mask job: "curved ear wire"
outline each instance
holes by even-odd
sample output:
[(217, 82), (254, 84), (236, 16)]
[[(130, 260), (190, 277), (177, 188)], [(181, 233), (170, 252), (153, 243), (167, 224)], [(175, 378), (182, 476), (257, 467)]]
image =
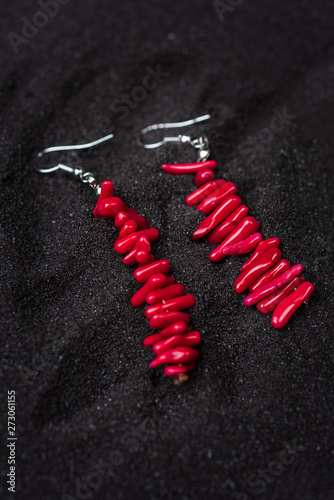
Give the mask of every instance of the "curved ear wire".
[(205, 121), (212, 117), (208, 114), (196, 118), (180, 122), (168, 123), (163, 123), (150, 125), (142, 129), (139, 140), (139, 144), (143, 147), (147, 149), (152, 149), (157, 148), (168, 142), (190, 142), (181, 139), (184, 138), (188, 138), (188, 136), (184, 136), (180, 135), (176, 137), (164, 137), (163, 140), (155, 143), (144, 143), (141, 138), (148, 133), (152, 131), (164, 129), (170, 129), (187, 127), (200, 122)]
[[(55, 166), (48, 169), (36, 169), (41, 173), (46, 174), (51, 173), (58, 170), (62, 170), (71, 173), (75, 176), (79, 178), (83, 183), (87, 183), (95, 190), (96, 194), (100, 194), (101, 189), (99, 185), (91, 172), (84, 172), (84, 170), (80, 168), (75, 168), (64, 165), (59, 163), (59, 164)], [(114, 137), (112, 133), (95, 141), (88, 143), (80, 145), (71, 145), (50, 147), (43, 150), (38, 154), (39, 159), (45, 154), (53, 152), (62, 151), (81, 150), (90, 148), (100, 144)]]
[(143, 136), (153, 131), (167, 129), (181, 128), (191, 126), (191, 125), (205, 121), (211, 118), (210, 113), (196, 118), (180, 122), (168, 123), (163, 123), (150, 125), (142, 129), (138, 140), (138, 144), (146, 149), (155, 149), (169, 142), (178, 142), (184, 144), (189, 144), (198, 150), (198, 162), (206, 160), (210, 155), (209, 142), (206, 136), (199, 137), (198, 139), (193, 139), (188, 135), (168, 136), (164, 137), (161, 141), (154, 143), (143, 142)]
[(43, 150), (39, 153), (38, 152), (38, 157), (42, 157), (44, 154), (53, 152), (62, 151), (78, 150), (87, 149), (95, 146), (113, 138), (114, 137), (113, 133), (103, 137), (95, 141), (88, 143), (80, 145), (72, 145), (62, 146), (50, 147)]

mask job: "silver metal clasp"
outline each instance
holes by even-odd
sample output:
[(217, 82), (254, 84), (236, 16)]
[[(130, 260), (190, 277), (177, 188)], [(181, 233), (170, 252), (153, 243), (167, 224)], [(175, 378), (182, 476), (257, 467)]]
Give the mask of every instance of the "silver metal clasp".
[(205, 136), (200, 136), (199, 138), (193, 139), (188, 135), (166, 136), (160, 141), (153, 143), (148, 143), (143, 141), (143, 136), (153, 131), (186, 127), (205, 121), (212, 117), (208, 114), (182, 122), (166, 123), (153, 124), (146, 127), (141, 131), (138, 141), (139, 145), (147, 149), (154, 149), (160, 147), (165, 144), (171, 142), (177, 142), (183, 144), (188, 144), (197, 150), (198, 154), (197, 162), (205, 161), (209, 158), (210, 154), (209, 139)]

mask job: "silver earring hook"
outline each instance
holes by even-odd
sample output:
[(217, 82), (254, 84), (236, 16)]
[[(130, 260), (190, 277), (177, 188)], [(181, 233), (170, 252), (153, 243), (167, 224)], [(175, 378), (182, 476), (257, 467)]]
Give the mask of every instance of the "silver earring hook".
[(54, 152), (61, 151), (80, 150), (90, 148), (109, 140), (114, 137), (113, 133), (103, 137), (95, 141), (88, 143), (80, 145), (70, 145), (62, 146), (50, 147), (43, 150), (39, 153), (38, 152), (38, 157), (42, 157), (44, 154)]
[(142, 138), (146, 134), (156, 130), (180, 128), (187, 127), (207, 120), (211, 118), (210, 113), (193, 119), (180, 122), (168, 123), (162, 123), (150, 125), (142, 129), (139, 140), (139, 145), (147, 149), (154, 149), (160, 147), (166, 143), (171, 142), (176, 142), (184, 144), (189, 144), (198, 150), (198, 162), (206, 160), (210, 154), (209, 143), (208, 138), (204, 136), (194, 139), (187, 135), (169, 136), (164, 137), (161, 141), (154, 143), (143, 142)]
[[(41, 173), (46, 174), (54, 172), (58, 170), (62, 170), (72, 174), (80, 179), (84, 183), (88, 183), (95, 191), (98, 196), (101, 191), (100, 185), (99, 185), (91, 172), (84, 172), (84, 170), (80, 168), (75, 168), (64, 165), (59, 163), (59, 164), (53, 167), (46, 169), (36, 169)], [(81, 150), (90, 148), (109, 140), (115, 136), (112, 133), (95, 141), (89, 143), (78, 145), (71, 145), (50, 147), (45, 149), (38, 153), (38, 157), (41, 157), (45, 154), (53, 152), (62, 151)]]

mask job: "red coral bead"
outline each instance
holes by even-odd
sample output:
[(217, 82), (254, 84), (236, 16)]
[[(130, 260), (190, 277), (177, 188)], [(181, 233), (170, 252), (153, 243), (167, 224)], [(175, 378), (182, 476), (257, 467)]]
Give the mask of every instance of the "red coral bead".
[(260, 227), (260, 223), (252, 217), (245, 217), (239, 224), (222, 243), (211, 252), (210, 256), (210, 260), (216, 262), (221, 260), (226, 256), (222, 251), (223, 248), (230, 245), (238, 243), (256, 232)]
[(120, 197), (111, 197), (106, 199), (99, 203), (98, 207), (99, 213), (100, 213), (102, 217), (109, 218), (113, 220), (114, 220), (118, 212), (122, 211), (124, 212), (128, 212), (127, 207)]
[(122, 239), (122, 238), (127, 236), (137, 231), (138, 225), (136, 221), (129, 219), (131, 220), (127, 220), (123, 225), (118, 237), (118, 240)]
[(140, 283), (144, 283), (154, 274), (158, 273), (167, 274), (170, 269), (170, 264), (168, 260), (159, 260), (141, 267), (134, 271), (134, 278)]
[(228, 197), (237, 193), (237, 188), (232, 182), (228, 182), (216, 190), (204, 200), (199, 205), (196, 210), (200, 211), (206, 215), (210, 213), (222, 203)]
[(161, 167), (165, 172), (173, 175), (190, 174), (194, 174), (203, 168), (214, 169), (217, 167), (217, 163), (214, 161), (207, 161), (203, 162), (196, 163), (178, 164), (166, 164)]
[(215, 228), (208, 236), (208, 243), (213, 244), (221, 243), (239, 224), (248, 214), (249, 209), (246, 205), (242, 205), (235, 210), (229, 217)]
[(152, 251), (151, 250), (151, 243), (149, 238), (145, 235), (142, 235), (137, 241), (136, 246), (138, 249), (142, 249), (148, 252)]
[(163, 274), (159, 273), (151, 276), (147, 281), (134, 295), (131, 300), (131, 304), (135, 307), (139, 307), (145, 303), (146, 297), (151, 291), (167, 286), (175, 282), (175, 278), (166, 276)]
[(161, 301), (170, 299), (184, 295), (185, 291), (185, 286), (182, 284), (176, 283), (178, 284), (173, 284), (161, 289), (152, 292), (148, 294), (146, 298), (146, 302), (151, 305), (161, 302)]
[(202, 186), (194, 191), (186, 197), (185, 201), (188, 206), (193, 206), (203, 201), (210, 194), (226, 183), (227, 182), (223, 179), (218, 179), (218, 180), (210, 182), (207, 183)]
[(168, 326), (162, 330), (158, 333), (147, 336), (142, 343), (146, 346), (150, 346), (162, 340), (175, 335), (179, 335), (186, 332), (190, 332), (191, 329), (187, 325), (184, 321), (178, 321)]
[(252, 251), (253, 251), (256, 246), (262, 239), (262, 235), (259, 233), (254, 233), (254, 234), (236, 244), (224, 247), (221, 252), (226, 255), (239, 255), (248, 253)]
[(148, 262), (149, 264), (150, 257), (150, 253), (145, 250), (141, 249), (136, 251), (135, 257), (138, 263), (144, 265), (146, 265)]
[(165, 312), (156, 314), (150, 319), (149, 324), (150, 328), (157, 329), (164, 328), (176, 322), (182, 321), (189, 324), (190, 319), (189, 315), (186, 313), (178, 311), (171, 311), (169, 312)]
[(284, 259), (281, 259), (275, 266), (270, 269), (254, 282), (249, 289), (251, 293), (252, 292), (258, 289), (271, 281), (276, 278), (284, 272), (291, 268), (291, 263)]
[(157, 355), (159, 355), (166, 351), (176, 347), (184, 346), (188, 346), (192, 347), (200, 344), (201, 340), (201, 334), (197, 331), (192, 331), (182, 335), (178, 335), (172, 336), (164, 340), (159, 341), (153, 345), (153, 352)]
[(122, 211), (121, 211), (116, 214), (114, 222), (116, 227), (118, 228), (122, 228), (125, 223), (129, 220), (131, 219), (131, 218), (130, 214)]
[(241, 198), (238, 196), (231, 196), (224, 201), (214, 212), (203, 221), (202, 221), (194, 232), (191, 238), (195, 240), (199, 239), (206, 235), (219, 224), (234, 210), (241, 204)]
[(198, 351), (190, 347), (183, 346), (176, 348), (167, 351), (163, 353), (150, 363), (149, 367), (154, 367), (158, 366), (162, 364), (167, 364), (171, 363), (176, 364), (180, 363), (183, 364), (187, 364), (196, 361), (199, 355)]
[(187, 364), (181, 364), (171, 365), (164, 368), (164, 374), (169, 377), (177, 376), (177, 375), (185, 373), (189, 373), (195, 369), (196, 365), (195, 363), (189, 363)]
[(246, 297), (243, 302), (246, 306), (250, 306), (254, 304), (263, 299), (278, 289), (282, 287), (292, 279), (302, 273), (303, 269), (302, 265), (299, 264), (292, 267), (286, 271), (278, 277), (269, 283), (268, 283)]
[(145, 260), (144, 264), (147, 264), (150, 258), (149, 253), (151, 249), (151, 246), (149, 238), (145, 235), (139, 237), (136, 243), (133, 248), (123, 259), (123, 263), (127, 265), (133, 265), (139, 262), (137, 256), (137, 255), (140, 250), (144, 251), (145, 255)]
[(112, 181), (106, 181), (102, 182), (101, 187), (101, 192), (96, 205), (93, 212), (95, 218), (102, 218), (102, 216), (99, 212), (98, 206), (104, 199), (109, 198), (114, 196), (114, 185)]
[(280, 289), (270, 295), (259, 302), (258, 302), (256, 306), (259, 312), (263, 314), (267, 314), (269, 312), (273, 311), (278, 304), (294, 290), (304, 281), (304, 277), (297, 277), (285, 285)]
[(278, 305), (274, 311), (272, 318), (272, 325), (276, 328), (280, 328), (284, 327), (291, 317), (297, 310), (310, 296), (314, 290), (314, 286), (312, 283), (305, 281), (293, 292), (289, 295)]
[(145, 264), (139, 263), (139, 267), (138, 265), (139, 268), (144, 266), (145, 265), (146, 265), (155, 261), (155, 259), (154, 255), (150, 254), (148, 254), (148, 259), (147, 264)]
[(244, 271), (248, 268), (262, 255), (267, 251), (272, 248), (278, 248), (280, 244), (280, 240), (277, 238), (271, 238), (269, 239), (261, 241), (250, 258), (246, 261), (241, 270)]
[(211, 181), (213, 180), (215, 175), (213, 171), (207, 168), (203, 168), (197, 172), (195, 176), (194, 181), (195, 185), (199, 187), (206, 183)]
[(251, 268), (243, 272), (236, 280), (234, 284), (235, 291), (238, 293), (241, 293), (247, 290), (254, 281), (266, 271), (279, 261), (282, 255), (281, 251), (277, 248), (273, 248), (268, 251), (260, 258), (257, 260)]
[(134, 265), (138, 262), (136, 258), (136, 255), (138, 250), (135, 245), (133, 249), (128, 252), (123, 259), (123, 263), (126, 265)]
[(147, 236), (150, 241), (156, 241), (159, 236), (159, 231), (154, 228), (152, 228), (141, 230), (124, 237), (125, 238), (117, 239), (114, 243), (114, 248), (118, 254), (124, 254), (130, 251), (135, 245), (138, 239), (142, 236)]
[(143, 217), (138, 215), (138, 213), (133, 209), (126, 206), (122, 200), (118, 197), (112, 197), (104, 200), (98, 205), (98, 210), (102, 217), (109, 218), (114, 220), (119, 212), (123, 212), (128, 213), (131, 217), (131, 219), (135, 220), (138, 224), (138, 229), (144, 229), (149, 228), (149, 224), (147, 220)]
[(146, 308), (145, 313), (148, 320), (155, 315), (167, 311), (178, 311), (192, 308), (196, 304), (196, 300), (195, 296), (191, 295), (183, 295), (185, 296), (178, 297), (162, 302), (150, 306)]

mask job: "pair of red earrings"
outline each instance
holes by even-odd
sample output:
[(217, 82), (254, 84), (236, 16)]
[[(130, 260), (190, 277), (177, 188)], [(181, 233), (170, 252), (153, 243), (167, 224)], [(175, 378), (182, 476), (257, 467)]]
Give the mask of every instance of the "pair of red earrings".
[[(229, 255), (241, 255), (254, 252), (242, 266), (240, 275), (233, 285), (237, 293), (251, 292), (243, 299), (246, 306), (257, 304), (257, 309), (264, 314), (273, 311), (272, 324), (275, 328), (283, 327), (300, 306), (307, 301), (315, 288), (301, 276), (303, 265), (293, 265), (282, 257), (279, 238), (263, 239), (259, 231), (260, 223), (248, 215), (248, 208), (242, 204), (235, 185), (222, 179), (215, 179), (216, 162), (207, 160), (210, 156), (209, 141), (205, 136), (195, 139), (185, 135), (166, 137), (161, 141), (151, 144), (140, 142), (146, 149), (154, 149), (168, 142), (177, 142), (193, 146), (198, 152), (197, 163), (163, 165), (162, 170), (173, 175), (193, 174), (197, 189), (187, 196), (185, 201), (188, 206), (195, 206), (206, 217), (193, 232), (192, 239), (197, 240), (206, 236), (209, 244), (219, 244), (210, 254), (210, 261), (217, 262)], [(114, 244), (115, 251), (122, 255), (124, 264), (138, 266), (133, 274), (136, 281), (142, 285), (131, 299), (132, 306), (139, 307), (147, 303), (145, 314), (152, 329), (160, 331), (145, 338), (144, 345), (151, 346), (156, 357), (149, 366), (165, 365), (164, 372), (166, 376), (173, 377), (177, 385), (188, 379), (188, 373), (194, 369), (199, 353), (195, 348), (201, 341), (200, 333), (189, 326), (190, 316), (185, 311), (195, 306), (196, 298), (192, 295), (186, 294), (184, 285), (176, 282), (174, 277), (167, 276), (170, 270), (169, 260), (155, 260), (150, 244), (159, 238), (159, 230), (150, 227), (148, 221), (114, 195), (114, 184), (110, 181), (104, 181), (100, 187), (91, 173), (60, 164), (57, 166), (40, 172), (47, 173), (60, 169), (72, 173), (91, 186), (99, 197), (94, 212), (95, 217), (112, 219), (120, 232)], [(142, 130), (142, 137), (150, 132), (162, 129), (185, 127), (209, 119), (209, 114), (195, 119), (177, 123), (165, 123), (152, 125)], [(39, 156), (49, 152), (90, 148), (112, 138), (112, 134), (91, 143), (77, 146), (63, 146), (45, 149)]]

